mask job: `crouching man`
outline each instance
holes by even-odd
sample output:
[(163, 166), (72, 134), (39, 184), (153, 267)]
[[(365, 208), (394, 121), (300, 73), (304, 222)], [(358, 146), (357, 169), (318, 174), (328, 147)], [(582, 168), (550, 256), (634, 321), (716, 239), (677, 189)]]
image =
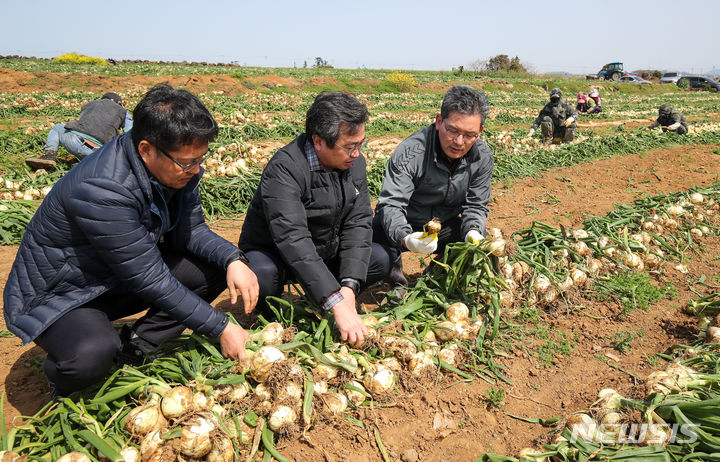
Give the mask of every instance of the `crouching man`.
[[(44, 368), (53, 393), (68, 394), (102, 380), (121, 354), (141, 357), (165, 340), (179, 335), (186, 327), (210, 337), (219, 337), (224, 356), (235, 359), (244, 359), (247, 332), (209, 304), (228, 286), (233, 304), (239, 293), (247, 310), (253, 308), (258, 296), (257, 278), (245, 264), (245, 255), (231, 243), (212, 233), (204, 221), (198, 190), (202, 162), (208, 152), (208, 143), (217, 136), (218, 125), (199, 99), (188, 92), (160, 84), (149, 91), (134, 110), (135, 125), (131, 131), (113, 139), (58, 181), (31, 220), (21, 243), (4, 292), (4, 311), (7, 327), (26, 343), (33, 341), (47, 352)], [(150, 308), (122, 337), (113, 327), (112, 321)]]
[(366, 162), (360, 151), (366, 146), (365, 126), (369, 112), (360, 101), (344, 93), (323, 92), (316, 97), (306, 115), (306, 132), (275, 153), (264, 169), (259, 187), (254, 194), (242, 230), (238, 246), (246, 252), (250, 267), (258, 276), (261, 300), (259, 309), (265, 309), (265, 296), (280, 295), (287, 280), (298, 280), (311, 299), (323, 310), (332, 312), (342, 339), (354, 344), (362, 344), (368, 331), (356, 310), (356, 295), (366, 287), (384, 278), (389, 272), (390, 266), (387, 255), (379, 245), (372, 243), (371, 221), (372, 217), (366, 174)]

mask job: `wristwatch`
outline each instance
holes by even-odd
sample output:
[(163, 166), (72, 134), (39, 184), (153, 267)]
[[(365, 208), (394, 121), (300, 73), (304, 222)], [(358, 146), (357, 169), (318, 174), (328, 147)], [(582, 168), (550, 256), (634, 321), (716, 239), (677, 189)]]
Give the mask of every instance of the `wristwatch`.
[(354, 293), (356, 297), (357, 296), (359, 292), (360, 286), (358, 281), (354, 279), (348, 278), (341, 280), (341, 286), (350, 288)]

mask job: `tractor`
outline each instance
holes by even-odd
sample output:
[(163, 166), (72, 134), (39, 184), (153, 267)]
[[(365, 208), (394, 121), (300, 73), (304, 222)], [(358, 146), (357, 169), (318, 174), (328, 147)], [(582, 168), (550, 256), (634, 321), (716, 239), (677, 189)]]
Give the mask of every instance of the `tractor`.
[(623, 63), (619, 62), (612, 62), (614, 63), (609, 63), (603, 66), (601, 70), (597, 73), (597, 78), (603, 80), (610, 80), (617, 81), (621, 77), (629, 74), (623, 71)]

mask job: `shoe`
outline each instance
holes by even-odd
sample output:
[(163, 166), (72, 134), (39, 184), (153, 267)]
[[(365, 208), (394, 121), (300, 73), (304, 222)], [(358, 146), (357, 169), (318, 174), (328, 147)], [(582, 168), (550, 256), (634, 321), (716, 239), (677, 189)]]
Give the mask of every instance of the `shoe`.
[(33, 170), (43, 169), (48, 170), (55, 170), (56, 165), (57, 151), (46, 151), (44, 155), (38, 158), (29, 158), (25, 160), (26, 164)]
[(404, 274), (402, 260), (402, 256), (398, 256), (398, 257), (394, 263), (388, 276), (387, 275), (387, 280), (394, 285), (403, 286), (407, 286), (408, 282)]
[[(124, 325), (121, 330), (120, 335), (122, 345), (121, 349), (117, 355), (116, 360), (119, 366), (127, 364), (134, 366), (139, 366), (144, 363), (146, 356), (146, 351), (144, 351), (143, 346), (148, 346), (146, 342), (138, 337), (130, 325)], [(154, 349), (150, 346), (150, 350)]]
[(55, 383), (52, 381), (46, 376), (46, 382), (51, 401), (52, 400), (54, 400), (59, 397)]

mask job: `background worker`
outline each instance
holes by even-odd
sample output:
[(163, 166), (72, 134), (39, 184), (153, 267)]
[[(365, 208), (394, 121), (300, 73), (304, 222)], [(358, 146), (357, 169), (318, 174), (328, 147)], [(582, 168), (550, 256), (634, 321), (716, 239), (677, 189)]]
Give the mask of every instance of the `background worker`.
[(577, 111), (572, 107), (571, 103), (563, 101), (562, 96), (562, 91), (558, 88), (554, 88), (550, 90), (550, 102), (545, 105), (532, 125), (527, 137), (532, 137), (538, 126), (541, 128), (544, 141), (558, 143), (569, 142), (573, 140), (577, 126), (576, 123), (578, 116)]
[(671, 131), (681, 135), (688, 134), (688, 125), (684, 115), (670, 105), (666, 103), (660, 106), (658, 110), (658, 119), (647, 127), (651, 129), (660, 126), (663, 132), (667, 131)]
[[(48, 353), (43, 368), (52, 387), (62, 396), (101, 381), (117, 361), (138, 361), (163, 341), (180, 335), (186, 327), (219, 340), (224, 356), (238, 360), (244, 358), (247, 332), (209, 304), (227, 287), (233, 304), (240, 294), (246, 310), (253, 309), (258, 293), (257, 279), (244, 262), (244, 254), (231, 243), (212, 232), (204, 221), (198, 189), (202, 162), (208, 153), (208, 143), (218, 135), (218, 125), (200, 100), (189, 92), (162, 85), (152, 88), (136, 106), (134, 130), (115, 138), (58, 180), (29, 223), (4, 290), (4, 310), (6, 325), (26, 343), (33, 341)], [(144, 311), (148, 312), (120, 335), (113, 327), (112, 321)]]
[(587, 107), (586, 114), (596, 114), (602, 112), (602, 103), (601, 98), (599, 94), (599, 90), (597, 88), (593, 88), (588, 95), (587, 103)]
[(265, 296), (279, 296), (288, 280), (298, 280), (310, 298), (325, 312), (332, 312), (342, 339), (352, 344), (362, 344), (368, 332), (356, 309), (356, 295), (366, 287), (383, 279), (391, 268), (382, 247), (372, 244), (371, 218), (372, 214), (366, 176), (366, 162), (360, 151), (366, 146), (365, 126), (369, 112), (360, 101), (345, 93), (323, 92), (317, 96), (307, 113), (305, 132), (275, 153), (264, 169), (259, 186), (252, 199), (243, 226), (238, 245), (246, 253), (250, 268), (257, 274), (260, 286), (259, 310), (266, 309)]
[[(447, 91), (434, 123), (414, 133), (400, 143), (389, 159), (373, 222), (373, 240), (383, 246), (393, 264), (389, 279), (398, 285), (408, 285), (402, 267), (401, 253), (407, 250), (423, 254), (442, 253), (447, 243), (463, 241), (477, 242), (484, 237), (491, 190), (491, 180), (494, 162), (492, 152), (480, 137), (490, 106), (485, 94), (467, 85), (457, 85)], [(443, 226), (437, 238), (422, 237), (424, 224), (437, 217)]]
[(55, 168), (59, 146), (63, 147), (74, 156), (80, 160), (93, 152), (118, 134), (121, 128), (125, 133), (132, 128), (132, 118), (129, 112), (122, 105), (122, 99), (117, 93), (107, 92), (100, 99), (91, 101), (82, 106), (80, 117), (65, 124), (57, 124), (51, 129), (44, 147), (45, 154), (38, 158), (32, 158), (26, 159), (26, 164), (33, 169), (42, 169), (50, 170)]

